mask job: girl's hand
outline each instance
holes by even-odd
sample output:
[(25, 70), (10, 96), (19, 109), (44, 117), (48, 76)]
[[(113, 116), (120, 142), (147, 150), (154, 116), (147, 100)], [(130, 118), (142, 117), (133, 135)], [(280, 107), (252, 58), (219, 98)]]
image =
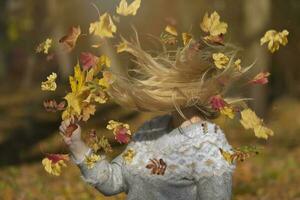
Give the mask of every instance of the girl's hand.
[(71, 153), (75, 159), (75, 163), (76, 162), (80, 163), (85, 157), (86, 153), (90, 150), (89, 149), (86, 144), (82, 141), (81, 136), (81, 127), (77, 124), (73, 123), (75, 122), (70, 120), (66, 120), (62, 122), (59, 128), (59, 129), (64, 141), (68, 146)]
[(63, 120), (59, 128), (61, 134), (64, 140), (64, 141), (67, 145), (71, 145), (73, 142), (73, 144), (78, 142), (81, 141), (81, 127), (77, 124), (75, 124), (73, 120)]

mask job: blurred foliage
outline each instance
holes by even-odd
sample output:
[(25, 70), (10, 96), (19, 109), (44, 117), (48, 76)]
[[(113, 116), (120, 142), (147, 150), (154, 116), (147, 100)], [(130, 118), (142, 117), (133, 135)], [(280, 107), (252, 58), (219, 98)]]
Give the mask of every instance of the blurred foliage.
[[(69, 56), (63, 55), (46, 63), (44, 56), (35, 54), (35, 47), (48, 36), (57, 40), (73, 25), (80, 25), (83, 30), (87, 30), (88, 24), (97, 18), (97, 12), (90, 4), (95, 3), (102, 13), (105, 9), (112, 10), (118, 1), (94, 0), (70, 0), (66, 1), (52, 0), (0, 0), (0, 143), (0, 197), (5, 200), (20, 199), (53, 199), (57, 200), (72, 199), (124, 199), (124, 194), (113, 197), (104, 197), (81, 181), (79, 170), (74, 166), (60, 177), (52, 177), (45, 173), (40, 162), (44, 152), (66, 151), (62, 142), (58, 144), (59, 138), (57, 131), (60, 121), (59, 115), (44, 113), (42, 106), (42, 100), (57, 97), (40, 92), (40, 82), (52, 71), (68, 71), (77, 61), (80, 52), (85, 50), (92, 41), (80, 40), (77, 49)], [(118, 28), (124, 37), (132, 37), (131, 23), (135, 26), (139, 32), (145, 48), (156, 47), (152, 40), (148, 40), (148, 34), (159, 36), (169, 18), (177, 21), (178, 30), (183, 31), (191, 30), (199, 35), (199, 21), (206, 11), (217, 10), (229, 25), (229, 40), (245, 49), (243, 53), (247, 55), (247, 49), (255, 42), (259, 43), (259, 39), (265, 31), (272, 28), (281, 30), (286, 29), (290, 31), (289, 44), (270, 58), (269, 66), (263, 66), (270, 69), (271, 75), (271, 84), (267, 86), (264, 94), (267, 98), (266, 121), (270, 127), (274, 129), (275, 135), (266, 142), (255, 139), (236, 122), (230, 122), (223, 119), (218, 120), (227, 134), (230, 142), (235, 146), (246, 145), (259, 142), (264, 149), (260, 155), (239, 165), (235, 174), (234, 183), (234, 199), (240, 200), (269, 199), (279, 200), (300, 199), (299, 181), (300, 177), (300, 140), (298, 136), (300, 129), (300, 120), (298, 116), (300, 112), (300, 71), (298, 66), (300, 50), (300, 0), (261, 0), (270, 3), (270, 15), (264, 30), (251, 37), (246, 37), (248, 30), (245, 26), (245, 1), (227, 0), (143, 0), (141, 9), (135, 18), (128, 17)], [(114, 104), (110, 104), (97, 110), (97, 116), (84, 128), (97, 127), (112, 140), (113, 136), (104, 131), (107, 120), (113, 118), (117, 120), (128, 122), (135, 130), (142, 122), (154, 114), (140, 114), (123, 109)], [(65, 94), (66, 73), (58, 81), (60, 94)], [(128, 57), (121, 57), (120, 60), (113, 60), (113, 65), (120, 62), (124, 65), (129, 63)], [(124, 147), (113, 143), (118, 149), (110, 157), (117, 155)], [(61, 59), (67, 59), (69, 66), (62, 66)], [(256, 57), (249, 57), (250, 64)], [(253, 10), (253, 16), (259, 11)], [(105, 48), (96, 51), (106, 51)]]

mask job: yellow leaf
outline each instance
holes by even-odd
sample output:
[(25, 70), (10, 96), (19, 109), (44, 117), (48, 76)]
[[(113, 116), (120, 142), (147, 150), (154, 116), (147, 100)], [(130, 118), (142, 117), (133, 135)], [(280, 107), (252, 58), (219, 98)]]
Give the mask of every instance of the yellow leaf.
[(229, 58), (225, 55), (222, 53), (213, 53), (213, 58), (215, 66), (219, 69), (225, 69), (227, 65), (229, 62)]
[(129, 6), (126, 0), (121, 0), (119, 5), (116, 10), (116, 12), (120, 15), (126, 16), (131, 15), (136, 15), (138, 9), (139, 9), (141, 2), (141, 0), (134, 0)]
[(182, 33), (182, 37), (184, 46), (186, 46), (190, 41), (192, 39), (192, 35), (188, 33)]
[(248, 108), (249, 109), (244, 109), (241, 113), (241, 119), (240, 121), (241, 123), (245, 129), (254, 129), (256, 127), (261, 125), (262, 121), (262, 120), (258, 118), (256, 114), (252, 110)]
[(48, 38), (46, 40), (38, 45), (36, 49), (36, 52), (39, 53), (43, 52), (44, 54), (48, 54), (49, 50), (50, 47), (51, 49), (52, 43), (52, 39)]
[(250, 109), (246, 109), (242, 111), (241, 114), (242, 119), (240, 121), (242, 125), (243, 125), (245, 129), (253, 129), (256, 137), (261, 138), (267, 139), (269, 135), (270, 136), (274, 136), (272, 135), (274, 134), (272, 130), (268, 128), (263, 125), (263, 120), (257, 117), (257, 115)]
[(260, 41), (261, 45), (268, 43), (268, 48), (271, 53), (273, 53), (278, 50), (279, 50), (280, 45), (281, 45), (285, 46), (288, 42), (287, 35), (288, 37), (289, 33), (287, 30), (283, 30), (282, 32), (278, 32), (275, 30), (270, 30), (265, 33), (265, 34), (261, 39)]
[(80, 115), (81, 111), (81, 100), (79, 96), (73, 93), (68, 93), (64, 98), (67, 102), (68, 106), (67, 108), (71, 109), (69, 110), (72, 114), (76, 115)]
[(92, 169), (95, 165), (97, 161), (99, 161), (101, 157), (99, 155), (92, 153), (94, 154), (89, 155), (91, 156), (86, 156), (85, 163), (86, 164), (88, 169)]
[(77, 94), (81, 94), (86, 88), (84, 87), (85, 81), (85, 72), (82, 71), (78, 63), (74, 68), (74, 76), (70, 76), (69, 79), (69, 80), (71, 87), (72, 92)]
[(254, 132), (256, 137), (266, 139), (270, 136), (273, 136), (274, 134), (274, 132), (270, 129), (264, 126), (261, 125), (259, 126), (254, 127)]
[(176, 28), (170, 25), (167, 25), (165, 28), (165, 30), (166, 32), (172, 34), (170, 35), (178, 36), (178, 34)]
[(234, 112), (233, 109), (227, 106), (224, 107), (220, 109), (220, 113), (230, 118), (231, 119), (233, 119), (235, 115), (234, 116)]
[(46, 91), (55, 91), (57, 87), (57, 85), (55, 81), (56, 81), (57, 75), (57, 74), (53, 72), (52, 74), (47, 77), (47, 80), (41, 83), (41, 90)]
[(68, 160), (67, 156), (65, 155), (57, 155), (59, 156), (53, 155), (56, 156), (54, 159), (49, 159), (54, 156), (50, 155), (49, 158), (47, 157), (42, 160), (42, 165), (43, 163), (44, 168), (48, 173), (53, 175), (58, 176), (61, 174), (61, 169), (62, 167), (66, 167), (65, 161)]
[(105, 14), (101, 15), (99, 21), (95, 22), (90, 24), (89, 31), (90, 34), (93, 34), (102, 38), (105, 37), (111, 38), (114, 37), (113, 33), (115, 33), (117, 29), (117, 28), (113, 22), (111, 16), (107, 13), (103, 13)]
[(241, 59), (237, 59), (234, 63), (234, 65), (237, 71), (241, 72), (242, 69), (241, 64)]
[(108, 89), (110, 85), (111, 83), (112, 85), (113, 79), (113, 75), (108, 71), (104, 71), (103, 74), (103, 78), (101, 78), (98, 82), (98, 84), (104, 88), (104, 89)]
[(221, 34), (225, 34), (227, 31), (227, 27), (228, 27), (227, 23), (223, 22), (220, 22), (220, 18), (219, 14), (215, 11), (209, 17), (207, 12), (203, 19), (203, 20), (200, 25), (201, 29), (205, 32), (210, 34), (212, 36), (217, 36)]
[(82, 120), (84, 121), (87, 121), (90, 117), (92, 114), (93, 116), (96, 110), (96, 106), (94, 105), (89, 104), (89, 105), (83, 107), (82, 112), (82, 118), (83, 116)]
[(102, 67), (104, 64), (106, 67), (110, 67), (111, 65), (111, 61), (109, 57), (105, 55), (103, 55), (99, 57), (99, 63)]
[(122, 156), (126, 163), (131, 163), (136, 153), (135, 152), (133, 148), (129, 148), (127, 151), (122, 154)]
[(220, 148), (220, 150), (219, 148), (220, 152), (225, 160), (230, 164), (234, 163), (233, 162), (232, 158), (232, 154), (228, 152), (223, 150), (223, 149)]

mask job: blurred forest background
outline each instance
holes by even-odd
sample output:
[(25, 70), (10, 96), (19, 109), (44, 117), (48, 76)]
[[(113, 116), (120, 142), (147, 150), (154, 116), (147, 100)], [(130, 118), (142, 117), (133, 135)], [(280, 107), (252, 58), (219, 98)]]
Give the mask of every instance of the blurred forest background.
[[(245, 96), (258, 98), (251, 105), (274, 131), (275, 135), (266, 142), (254, 138), (253, 133), (245, 131), (237, 121), (232, 122), (222, 118), (217, 121), (224, 129), (230, 142), (234, 146), (260, 144), (264, 149), (261, 154), (238, 165), (234, 178), (234, 200), (279, 200), (300, 199), (300, 141), (299, 137), (300, 125), (300, 64), (300, 0), (147, 0), (143, 0), (137, 16), (123, 18), (118, 30), (125, 38), (133, 35), (130, 25), (134, 25), (146, 47), (151, 44), (147, 38), (147, 34), (159, 36), (166, 24), (166, 19), (176, 19), (178, 30), (200, 33), (199, 24), (205, 12), (217, 11), (221, 16), (222, 21), (228, 22), (229, 30), (226, 39), (243, 48), (244, 64), (250, 64), (256, 60), (257, 70), (252, 73), (268, 69), (271, 73), (270, 84), (245, 90)], [(106, 198), (81, 181), (79, 170), (73, 165), (63, 172), (62, 177), (53, 177), (45, 172), (41, 163), (43, 152), (67, 152), (58, 132), (60, 121), (60, 115), (45, 113), (42, 103), (45, 99), (62, 97), (68, 88), (66, 84), (81, 51), (85, 51), (94, 41), (86, 39), (80, 39), (76, 48), (71, 54), (60, 53), (53, 59), (47, 62), (44, 56), (35, 54), (35, 47), (48, 37), (57, 40), (63, 36), (72, 25), (80, 25), (83, 32), (87, 32), (89, 24), (98, 18), (97, 11), (90, 5), (93, 3), (98, 6), (101, 12), (114, 10), (119, 1), (109, 0), (0, 0), (0, 199), (9, 200), (54, 200), (125, 199), (125, 194)], [(128, 122), (135, 130), (142, 122), (155, 114), (136, 113), (111, 103), (98, 108), (96, 116), (83, 126), (86, 131), (89, 127), (96, 127), (112, 140), (112, 136), (104, 128), (108, 119), (113, 119)], [(260, 47), (259, 40), (268, 29), (286, 29), (290, 32), (288, 45), (271, 55), (265, 47)], [(50, 72), (57, 72), (59, 76), (58, 84), (60, 93), (53, 94), (41, 91), (40, 84)], [(95, 54), (105, 53), (111, 56), (113, 65), (120, 66), (128, 64), (128, 59), (115, 57), (114, 48), (108, 40), (99, 51), (95, 50)], [(114, 143), (115, 149), (111, 159), (124, 147)], [(60, 46), (56, 45), (55, 52), (61, 52)]]

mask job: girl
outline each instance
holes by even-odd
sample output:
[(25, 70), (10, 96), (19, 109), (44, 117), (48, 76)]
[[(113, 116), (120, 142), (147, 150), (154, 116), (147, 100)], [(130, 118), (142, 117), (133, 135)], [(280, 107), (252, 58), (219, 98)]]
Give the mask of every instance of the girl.
[[(98, 161), (93, 168), (89, 168), (85, 161), (86, 157), (91, 155), (92, 151), (81, 139), (81, 130), (79, 126), (69, 138), (65, 133), (70, 121), (64, 121), (60, 127), (63, 137), (69, 148), (74, 161), (79, 167), (83, 175), (84, 180), (105, 195), (113, 195), (123, 192), (127, 193), (127, 200), (231, 200), (232, 174), (235, 166), (224, 159), (221, 150), (231, 152), (231, 147), (228, 143), (222, 130), (216, 125), (210, 121), (218, 116), (218, 110), (212, 109), (210, 103), (211, 97), (226, 93), (229, 83), (237, 74), (233, 60), (236, 52), (227, 45), (216, 45), (203, 40), (199, 42), (192, 40), (183, 48), (176, 51), (167, 51), (155, 56), (143, 51), (138, 42), (129, 42), (123, 39), (123, 44), (127, 51), (135, 57), (135, 66), (122, 71), (114, 71), (115, 79), (108, 90), (108, 94), (118, 103), (125, 107), (140, 111), (159, 112), (163, 114), (144, 123), (133, 136), (131, 141), (123, 153), (110, 162), (103, 158)], [(231, 58), (224, 71), (219, 70), (212, 61), (212, 53), (222, 52)], [(127, 155), (131, 155), (131, 159), (126, 159)]]

